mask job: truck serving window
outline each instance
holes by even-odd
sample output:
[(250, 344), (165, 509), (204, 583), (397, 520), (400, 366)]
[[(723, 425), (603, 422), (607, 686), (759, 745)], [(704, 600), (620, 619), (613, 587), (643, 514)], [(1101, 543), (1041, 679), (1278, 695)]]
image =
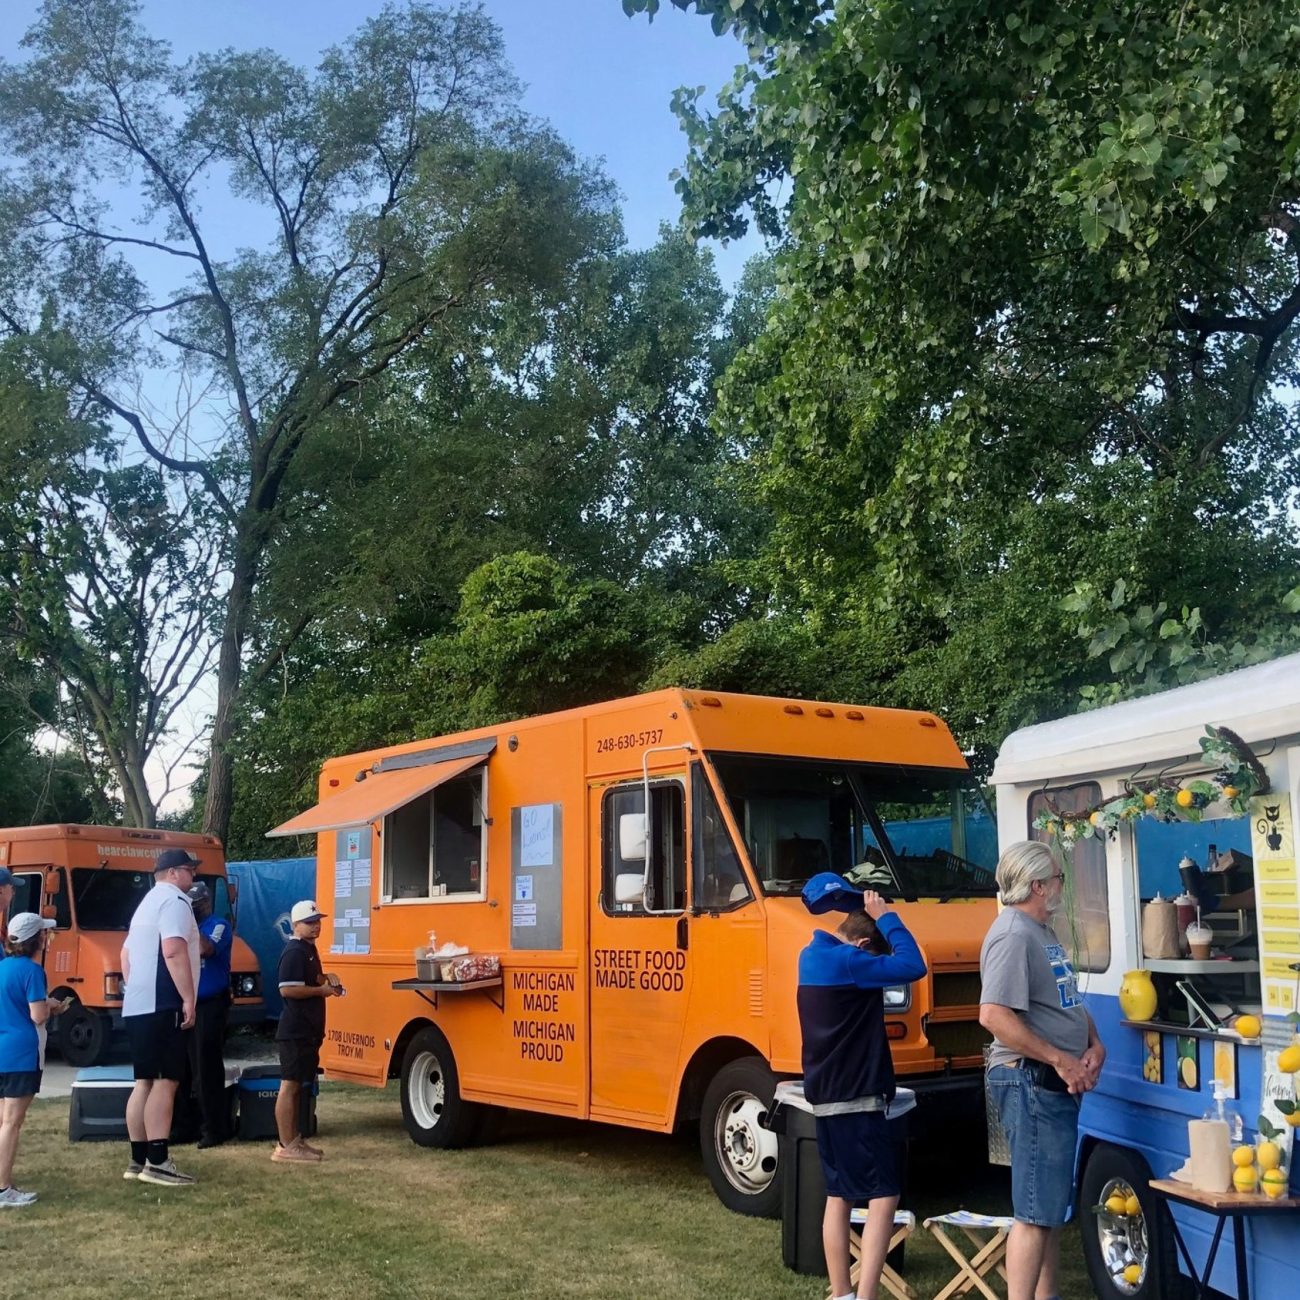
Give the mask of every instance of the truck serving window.
[(480, 768), (447, 781), (385, 816), (383, 824), (385, 901), (428, 900), (447, 897), (483, 899), (486, 839), (483, 815), (485, 772)]
[[(1076, 970), (1102, 973), (1109, 968), (1111, 956), (1111, 946), (1105, 842), (1091, 836), (1075, 843), (1072, 852), (1072, 869), (1068, 885), (1071, 904), (1053, 924), (1061, 941), (1072, 949)], [(1049, 800), (1059, 812), (1078, 812), (1097, 806), (1101, 801), (1101, 786), (1094, 781), (1036, 791), (1028, 799), (1027, 828), (1030, 838), (1048, 842), (1048, 833), (1033, 827), (1034, 819), (1047, 809)]]
[(644, 792), (642, 782), (631, 783), (607, 791), (602, 804), (602, 906), (609, 915), (644, 915), (649, 911), (683, 911), (686, 903), (685, 804), (683, 787), (676, 780), (650, 784), (651, 810), (649, 837), (649, 889), (643, 893), (640, 884), (645, 879), (647, 862), (622, 858), (619, 825), (622, 815), (644, 811)]
[(995, 897), (996, 826), (972, 777), (965, 771), (717, 754), (711, 756), (765, 894), (797, 894), (816, 872), (833, 871), (897, 898), (942, 897)]

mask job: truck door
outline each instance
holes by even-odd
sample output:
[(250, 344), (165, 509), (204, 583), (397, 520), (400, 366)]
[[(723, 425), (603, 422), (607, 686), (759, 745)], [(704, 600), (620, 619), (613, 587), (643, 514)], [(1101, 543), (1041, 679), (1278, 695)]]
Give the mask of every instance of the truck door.
[(677, 777), (651, 781), (647, 856), (625, 859), (620, 838), (621, 819), (645, 812), (645, 789), (640, 779), (589, 790), (590, 842), (593, 848), (588, 887), (591, 923), (589, 963), (590, 1007), (591, 1117), (660, 1126), (670, 1123), (691, 981), (687, 926), (687, 802), (685, 781)]
[[(11, 914), (26, 911), (42, 914), (44, 905), (53, 906), (56, 925), (42, 957), (49, 989), (68, 984), (75, 987), (81, 982), (77, 978), (77, 935), (72, 931), (68, 897), (66, 873), (55, 867), (14, 872), (15, 891)], [(56, 877), (59, 883), (56, 891), (47, 891), (47, 883), (52, 883)]]

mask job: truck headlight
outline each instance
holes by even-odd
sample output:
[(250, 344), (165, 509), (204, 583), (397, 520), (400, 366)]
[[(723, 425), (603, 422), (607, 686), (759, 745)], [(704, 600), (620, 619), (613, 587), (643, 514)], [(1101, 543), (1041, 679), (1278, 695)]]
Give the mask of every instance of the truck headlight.
[(111, 972), (104, 975), (104, 994), (105, 1000), (122, 1000), (124, 995), (124, 981), (121, 972)]
[(258, 973), (233, 973), (231, 977), (231, 990), (234, 997), (252, 997), (260, 995), (260, 978)]
[(886, 987), (883, 992), (884, 1009), (886, 1013), (901, 1013), (909, 1010), (911, 999), (910, 985)]

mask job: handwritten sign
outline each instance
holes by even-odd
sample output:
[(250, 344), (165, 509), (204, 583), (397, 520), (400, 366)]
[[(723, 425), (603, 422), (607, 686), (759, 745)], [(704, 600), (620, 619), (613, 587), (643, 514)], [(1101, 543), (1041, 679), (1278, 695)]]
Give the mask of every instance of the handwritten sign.
[(525, 868), (554, 866), (554, 809), (550, 804), (521, 807), (520, 812), (520, 866)]

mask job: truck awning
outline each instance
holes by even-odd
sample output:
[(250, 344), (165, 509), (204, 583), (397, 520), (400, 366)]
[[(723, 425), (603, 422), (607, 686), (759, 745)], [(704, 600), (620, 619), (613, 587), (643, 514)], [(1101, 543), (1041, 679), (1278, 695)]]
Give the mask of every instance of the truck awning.
[(267, 838), (314, 834), (374, 822), (396, 809), (485, 761), (484, 755), (471, 755), (423, 766), (375, 773), (267, 832)]

